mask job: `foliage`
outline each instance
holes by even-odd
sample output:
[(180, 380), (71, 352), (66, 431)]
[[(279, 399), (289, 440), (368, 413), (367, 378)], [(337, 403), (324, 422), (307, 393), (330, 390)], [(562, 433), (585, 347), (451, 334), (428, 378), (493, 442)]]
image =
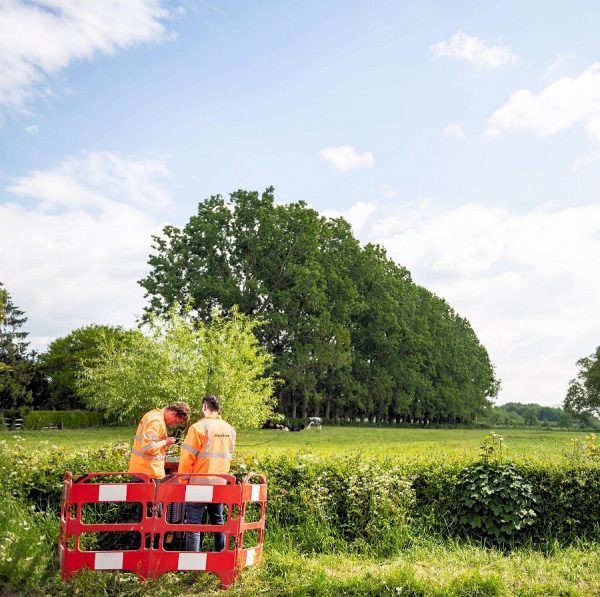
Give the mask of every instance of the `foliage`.
[(5, 595), (7, 591), (21, 594), (24, 587), (38, 587), (54, 575), (55, 548), (58, 531), (58, 521), (55, 514), (42, 512), (34, 506), (26, 504), (0, 490), (0, 592)]
[(106, 418), (103, 413), (79, 410), (71, 410), (67, 411), (31, 411), (24, 416), (24, 429), (42, 429), (49, 426), (56, 426), (62, 428), (74, 428), (100, 426), (106, 422)]
[(462, 470), (457, 483), (460, 513), (459, 523), (476, 536), (502, 544), (516, 539), (523, 535), (523, 531), (534, 524), (536, 517), (534, 508), (536, 500), (533, 494), (531, 485), (525, 481), (513, 463), (503, 461), (504, 444), (502, 435), (491, 433), (482, 442), (482, 459), (466, 467)]
[(322, 459), (310, 453), (296, 455), (284, 455), (257, 461), (252, 456), (238, 457), (234, 463), (233, 471), (241, 476), (250, 470), (259, 470), (267, 475), (269, 482), (269, 524), (276, 531), (283, 531), (301, 551), (317, 552), (327, 549), (347, 549), (350, 544), (357, 550), (371, 549), (381, 554), (393, 551), (405, 538), (415, 496), (409, 480), (399, 465), (387, 460), (368, 459), (362, 460), (354, 455), (343, 457)]
[(29, 344), (26, 340), (28, 333), (21, 329), (27, 320), (22, 310), (15, 306), (10, 295), (0, 281), (0, 408), (13, 408), (32, 402), (32, 396), (31, 391), (28, 386), (34, 375), (34, 366), (27, 349)]
[(443, 422), (471, 421), (497, 393), (499, 386), (488, 355), (467, 320), (459, 316), (445, 301), (413, 283), (409, 271), (389, 259), (382, 248), (371, 244), (361, 247), (346, 220), (324, 218), (302, 202), (276, 205), (272, 187), (261, 194), (239, 190), (228, 201), (217, 195), (203, 201), (183, 229), (167, 225), (162, 236), (154, 237), (154, 252), (150, 257), (151, 272), (140, 282), (149, 296), (147, 315), (168, 313), (174, 303), (185, 305), (191, 302), (200, 321), (209, 321), (215, 308), (228, 310), (237, 304), (242, 314), (262, 316), (264, 324), (256, 333), (273, 358), (273, 370), (281, 382), (278, 393), (279, 407), (288, 417), (322, 415), (326, 418), (369, 416), (381, 421), (417, 420)]
[(74, 330), (67, 335), (56, 339), (48, 346), (47, 350), (38, 357), (37, 364), (39, 370), (49, 379), (48, 398), (45, 404), (37, 404), (38, 407), (43, 406), (55, 409), (69, 409), (80, 408), (84, 406), (80, 398), (77, 394), (77, 380), (83, 367), (101, 356), (101, 346), (110, 343), (116, 351), (120, 343), (126, 343), (131, 333), (118, 326), (100, 325), (94, 324)]
[(594, 353), (577, 361), (579, 371), (576, 377), (570, 382), (564, 402), (564, 407), (567, 411), (577, 415), (581, 415), (600, 414), (600, 346), (598, 346)]
[(526, 404), (518, 403), (508, 403), (488, 408), (481, 419), (497, 426), (538, 426), (568, 428), (580, 428), (584, 426), (590, 428), (600, 428), (600, 420), (590, 415), (586, 417), (576, 416), (562, 408), (549, 407), (533, 403)]
[(223, 417), (235, 427), (242, 428), (259, 427), (273, 412), (272, 395), (273, 381), (265, 374), (271, 358), (259, 344), (254, 334), (259, 322), (241, 314), (235, 308), (227, 319), (215, 313), (209, 323), (192, 322), (188, 316), (178, 314), (173, 308), (165, 319), (151, 318), (144, 331), (129, 332), (126, 343), (106, 336), (99, 345), (101, 357), (84, 363), (79, 390), (89, 406), (99, 408), (121, 420), (135, 420), (154, 407), (176, 401), (188, 401), (194, 413), (200, 414), (202, 397), (207, 393), (217, 393), (221, 400)]

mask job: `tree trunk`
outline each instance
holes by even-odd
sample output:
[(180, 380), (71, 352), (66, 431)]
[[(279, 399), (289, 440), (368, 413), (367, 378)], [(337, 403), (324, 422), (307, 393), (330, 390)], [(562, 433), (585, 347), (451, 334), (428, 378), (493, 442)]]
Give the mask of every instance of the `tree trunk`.
[(296, 419), (297, 407), (296, 395), (294, 391), (290, 392), (291, 396), (291, 417)]

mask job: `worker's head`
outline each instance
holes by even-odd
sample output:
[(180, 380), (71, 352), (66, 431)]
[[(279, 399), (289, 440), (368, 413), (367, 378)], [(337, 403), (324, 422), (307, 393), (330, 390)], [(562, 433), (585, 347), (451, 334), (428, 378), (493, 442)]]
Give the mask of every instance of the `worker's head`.
[(208, 413), (213, 414), (218, 413), (220, 409), (220, 405), (219, 400), (215, 395), (208, 394), (203, 397), (202, 404), (202, 411), (205, 415)]
[(185, 423), (190, 420), (191, 410), (188, 404), (184, 402), (175, 402), (165, 406), (164, 413), (165, 423), (169, 426), (173, 426)]

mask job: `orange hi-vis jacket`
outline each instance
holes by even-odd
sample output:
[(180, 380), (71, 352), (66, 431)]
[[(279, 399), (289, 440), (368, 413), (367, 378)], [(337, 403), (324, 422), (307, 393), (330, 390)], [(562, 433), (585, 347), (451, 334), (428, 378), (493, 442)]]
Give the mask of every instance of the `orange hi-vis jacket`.
[(162, 479), (165, 475), (166, 443), (167, 433), (166, 424), (164, 418), (164, 409), (157, 408), (145, 414), (138, 425), (131, 453), (128, 470), (129, 473), (144, 473), (153, 478)]
[[(218, 415), (211, 416), (209, 415), (194, 423), (189, 429), (184, 443), (182, 443), (178, 473), (214, 473), (227, 474), (230, 469), (231, 460), (234, 452), (236, 433), (233, 427), (227, 423)], [(191, 477), (190, 481), (208, 484), (220, 484), (226, 481), (219, 478)]]

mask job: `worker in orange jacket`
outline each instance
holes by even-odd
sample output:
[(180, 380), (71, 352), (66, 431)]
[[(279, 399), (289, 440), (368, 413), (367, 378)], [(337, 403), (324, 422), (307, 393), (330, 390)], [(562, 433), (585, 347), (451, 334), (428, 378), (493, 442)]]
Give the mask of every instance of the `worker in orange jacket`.
[[(182, 445), (178, 473), (192, 473), (190, 480), (192, 483), (211, 484), (226, 484), (225, 480), (219, 477), (194, 477), (193, 473), (210, 474), (210, 473), (225, 474), (229, 472), (235, 445), (236, 433), (233, 427), (224, 421), (219, 414), (220, 406), (218, 398), (213, 395), (207, 395), (203, 397), (202, 408), (203, 417), (189, 428), (185, 441)], [(208, 512), (211, 525), (223, 525), (223, 503), (186, 503), (186, 519), (189, 524), (202, 524), (205, 511)], [(186, 537), (186, 550), (191, 551), (199, 551), (202, 543), (202, 534), (198, 532), (187, 532)], [(215, 533), (215, 551), (223, 551), (225, 547), (225, 533)]]
[(174, 444), (175, 438), (167, 435), (167, 426), (175, 426), (187, 422), (191, 415), (191, 410), (187, 403), (181, 402), (174, 402), (161, 409), (156, 408), (144, 415), (138, 425), (132, 448), (128, 469), (128, 473), (144, 473), (153, 479), (161, 479), (165, 477), (166, 447)]

